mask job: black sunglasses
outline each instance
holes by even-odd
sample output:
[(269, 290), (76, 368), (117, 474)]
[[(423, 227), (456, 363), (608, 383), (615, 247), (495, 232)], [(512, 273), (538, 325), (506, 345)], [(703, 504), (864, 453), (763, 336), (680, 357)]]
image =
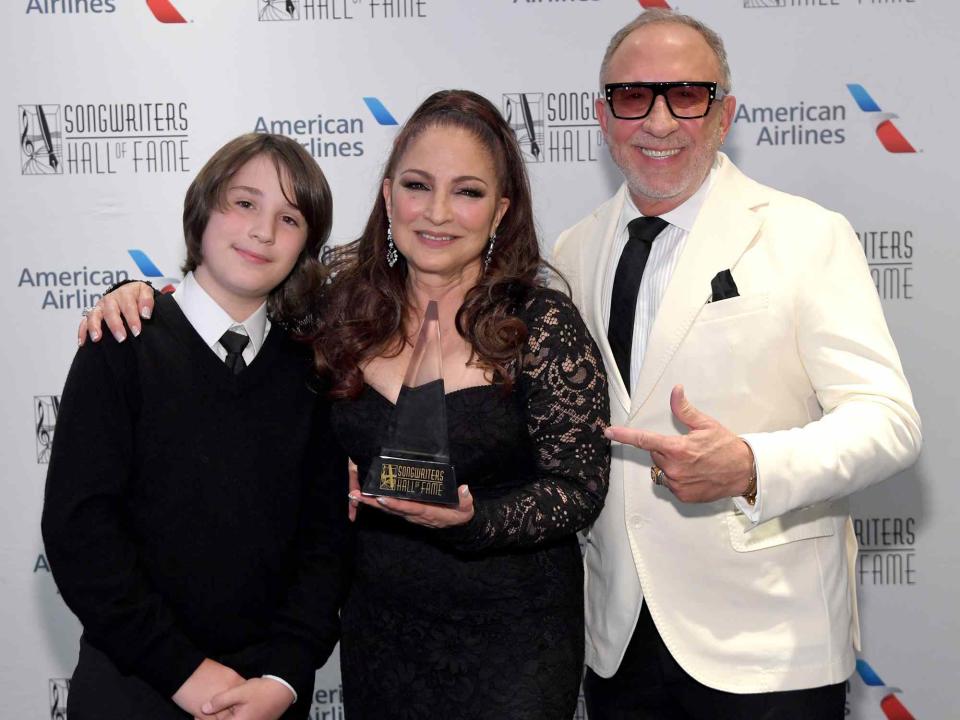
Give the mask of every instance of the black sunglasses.
[(725, 96), (724, 90), (719, 90), (716, 82), (685, 82), (643, 82), (609, 83), (604, 86), (606, 99), (613, 115), (619, 119), (641, 119), (647, 116), (652, 109), (657, 97), (662, 95), (672, 116), (678, 119), (694, 119), (706, 116), (714, 100), (721, 99)]

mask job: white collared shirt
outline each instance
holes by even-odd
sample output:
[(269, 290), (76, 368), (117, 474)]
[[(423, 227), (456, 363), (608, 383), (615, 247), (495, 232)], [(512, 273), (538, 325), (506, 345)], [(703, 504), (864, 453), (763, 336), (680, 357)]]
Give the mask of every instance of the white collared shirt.
[[(630, 388), (636, 387), (646, 350), (648, 339), (663, 297), (694, 223), (715, 177), (716, 163), (707, 178), (693, 195), (676, 208), (659, 216), (670, 224), (654, 240), (644, 269), (638, 294), (631, 351)], [(628, 191), (621, 213), (614, 244), (605, 274), (601, 308), (605, 328), (609, 328), (610, 306), (614, 280), (620, 257), (629, 239), (627, 227), (632, 220), (643, 215), (636, 207)], [(610, 372), (617, 371), (611, 367)]]
[[(648, 339), (663, 297), (692, 228), (715, 178), (718, 161), (716, 161), (706, 179), (693, 195), (676, 208), (659, 216), (670, 224), (655, 238), (644, 269), (638, 294), (631, 351), (630, 388), (636, 387), (646, 350)], [(628, 224), (634, 219), (644, 215), (637, 209), (628, 191), (620, 216), (615, 242), (605, 274), (602, 298), (602, 314), (605, 328), (609, 328), (610, 306), (614, 279), (621, 254), (629, 239)], [(760, 515), (761, 496), (758, 474), (758, 489), (755, 506), (750, 506), (742, 497), (733, 498), (735, 504), (755, 524)], [(617, 368), (608, 368), (609, 373), (617, 372)], [(697, 400), (691, 399), (695, 406)], [(754, 470), (759, 473), (755, 463)]]
[(173, 294), (174, 299), (187, 319), (204, 341), (221, 360), (225, 360), (227, 351), (218, 341), (228, 329), (248, 336), (250, 340), (242, 352), (245, 363), (249, 366), (262, 346), (271, 326), (267, 315), (265, 302), (247, 318), (241, 322), (234, 321), (227, 312), (217, 304), (200, 285), (192, 272), (188, 272)]

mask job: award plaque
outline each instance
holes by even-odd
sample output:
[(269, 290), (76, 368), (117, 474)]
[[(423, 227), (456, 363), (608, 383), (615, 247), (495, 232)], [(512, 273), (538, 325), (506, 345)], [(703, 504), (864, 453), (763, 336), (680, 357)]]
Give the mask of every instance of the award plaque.
[(428, 305), (383, 443), (380, 456), (374, 459), (364, 481), (362, 491), (365, 495), (382, 496), (447, 505), (457, 505), (459, 501), (454, 468), (450, 463), (437, 303), (431, 300)]

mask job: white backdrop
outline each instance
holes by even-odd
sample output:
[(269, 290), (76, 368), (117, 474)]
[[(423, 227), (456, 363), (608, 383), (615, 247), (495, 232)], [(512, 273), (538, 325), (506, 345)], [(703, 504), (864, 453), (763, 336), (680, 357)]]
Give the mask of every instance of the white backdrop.
[[(353, 239), (369, 210), (380, 168), (396, 128), (428, 93), (444, 87), (466, 87), (484, 94), (509, 114), (529, 155), (537, 216), (545, 245), (613, 192), (620, 178), (606, 153), (593, 112), (599, 61), (610, 34), (652, 0), (293, 0), (291, 17), (285, 0), (4, 0), (0, 13), (3, 82), (0, 109), (0, 251), (4, 257), (0, 289), (7, 349), (2, 354), (3, 393), (0, 488), (0, 719), (62, 718), (80, 627), (60, 599), (45, 560), (39, 528), (46, 458), (80, 310), (116, 278), (152, 276), (163, 283), (176, 281), (183, 248), (179, 217), (184, 190), (206, 157), (233, 135), (256, 129), (276, 129), (298, 138), (316, 155), (335, 192), (334, 242)], [(669, 0), (674, 7), (703, 18), (726, 38), (741, 110), (725, 150), (753, 177), (844, 212), (860, 234), (925, 425), (925, 448), (916, 468), (853, 499), (861, 547), (858, 571), (864, 642), (863, 661), (851, 681), (850, 716), (893, 720), (956, 717), (952, 686), (958, 676), (957, 538), (950, 512), (960, 503), (955, 471), (960, 454), (951, 436), (959, 413), (955, 376), (960, 354), (953, 291), (960, 269), (952, 228), (957, 225), (956, 149), (947, 144), (960, 109), (956, 84), (960, 4), (940, 0)], [(343, 718), (336, 659), (319, 673), (313, 715), (318, 720)], [(520, 111), (522, 93), (531, 109), (535, 149)]]

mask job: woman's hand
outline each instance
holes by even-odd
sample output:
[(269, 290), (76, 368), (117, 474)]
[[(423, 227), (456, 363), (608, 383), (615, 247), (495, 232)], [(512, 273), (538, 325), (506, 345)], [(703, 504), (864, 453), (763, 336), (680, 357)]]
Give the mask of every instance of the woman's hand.
[(101, 335), (101, 328), (103, 321), (119, 343), (126, 339), (126, 330), (124, 320), (135, 337), (141, 333), (141, 318), (150, 319), (154, 305), (153, 288), (145, 283), (137, 281), (125, 284), (101, 298), (92, 309), (86, 311), (78, 328), (78, 345), (83, 346), (88, 335), (93, 342), (99, 342)]
[(348, 519), (352, 522), (356, 521), (359, 505), (359, 501), (355, 499), (355, 496), (360, 496), (360, 485), (358, 477), (358, 470), (357, 466), (352, 459), (348, 459), (348, 497), (350, 498), (348, 506)]
[(474, 515), (474, 506), (472, 496), (467, 485), (461, 485), (458, 489), (458, 507), (451, 507), (385, 497), (370, 497), (362, 495), (358, 489), (351, 489), (350, 494), (351, 504), (355, 503), (370, 506), (401, 517), (410, 522), (432, 528), (445, 528), (461, 525), (470, 521)]

